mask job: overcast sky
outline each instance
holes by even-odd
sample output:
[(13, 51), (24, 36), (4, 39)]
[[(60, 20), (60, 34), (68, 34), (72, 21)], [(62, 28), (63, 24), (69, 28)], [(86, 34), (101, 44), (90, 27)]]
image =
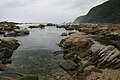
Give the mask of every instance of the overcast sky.
[(6, 21), (4, 20), (11, 21), (28, 22), (50, 22), (59, 23), (66, 22), (70, 22), (74, 21), (75, 18), (81, 15), (83, 15), (87, 14), (90, 9), (94, 6), (95, 6), (104, 2), (104, 0), (0, 0), (0, 21)]

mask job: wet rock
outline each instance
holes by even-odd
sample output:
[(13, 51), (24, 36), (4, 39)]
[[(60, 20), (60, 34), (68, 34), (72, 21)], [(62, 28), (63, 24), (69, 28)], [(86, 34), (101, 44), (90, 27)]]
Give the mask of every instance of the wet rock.
[(2, 64), (11, 64), (12, 62), (11, 58), (3, 58), (2, 60), (1, 58)]
[(1, 44), (0, 45), (8, 48), (14, 50), (18, 48), (20, 44), (18, 42), (16, 39), (8, 37), (1, 39)]
[(52, 54), (54, 54), (54, 56), (62, 54), (64, 54), (64, 51), (56, 51)]
[(75, 60), (75, 56), (76, 52), (72, 51), (74, 52), (70, 51), (72, 52), (68, 52), (66, 55), (65, 53), (63, 57), (65, 58), (63, 59), (69, 60), (67, 59), (71, 60)]
[(73, 30), (75, 29), (71, 26), (66, 26), (65, 29), (68, 30)]
[(12, 63), (11, 57), (12, 57), (14, 50), (16, 50), (19, 46), (20, 45), (16, 39), (8, 37), (1, 39), (0, 48), (0, 64), (8, 64)]
[(26, 29), (15, 29), (14, 31), (17, 33), (21, 33), (28, 34), (30, 33), (30, 31)]
[(15, 37), (19, 35), (15, 32), (13, 30), (12, 32), (8, 32), (10, 33), (4, 35), (4, 37)]
[(67, 36), (67, 33), (62, 33), (61, 36)]
[(55, 26), (55, 24), (49, 23), (45, 26)]
[(13, 37), (20, 36), (24, 36), (30, 34), (30, 31), (26, 29), (16, 29), (13, 31), (9, 32), (9, 33), (4, 35), (4, 37)]
[(68, 70), (72, 70), (76, 68), (77, 66), (78, 65), (74, 62), (70, 60), (64, 60), (64, 61), (60, 63), (60, 65), (63, 69)]
[(29, 26), (29, 28), (44, 28), (46, 26), (42, 24), (37, 25), (39, 26)]
[(1, 48), (0, 51), (0, 59), (3, 58), (10, 58), (13, 54), (13, 50), (10, 49), (6, 47), (5, 48)]

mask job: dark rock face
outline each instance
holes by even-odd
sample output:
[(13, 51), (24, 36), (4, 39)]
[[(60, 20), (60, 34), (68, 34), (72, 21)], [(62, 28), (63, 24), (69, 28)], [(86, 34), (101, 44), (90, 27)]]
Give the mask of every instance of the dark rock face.
[(106, 2), (102, 4), (92, 8), (88, 13), (87, 15), (83, 16), (81, 16), (75, 19), (77, 20), (73, 21), (76, 23), (80, 23), (78, 22), (83, 23), (120, 23), (120, 19), (119, 12), (120, 14), (120, 9), (119, 4), (120, 6), (120, 0), (108, 0), (110, 1), (106, 1)]

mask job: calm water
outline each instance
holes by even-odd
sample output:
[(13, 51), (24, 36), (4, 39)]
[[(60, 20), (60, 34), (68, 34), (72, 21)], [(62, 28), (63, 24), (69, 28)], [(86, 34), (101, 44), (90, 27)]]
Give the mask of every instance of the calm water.
[[(68, 32), (66, 33), (70, 32), (63, 29), (59, 29), (55, 28), (55, 26), (52, 27), (47, 27), (44, 29), (29, 29), (30, 31), (30, 35), (22, 37), (16, 37), (17, 40), (19, 40), (19, 42), (21, 45), (14, 53), (14, 55), (12, 57), (12, 64), (8, 65), (8, 71), (12, 71), (19, 72), (25, 74), (34, 74), (43, 75), (58, 74), (62, 74), (66, 72), (61, 68), (60, 68), (59, 64), (63, 59), (62, 55), (54, 56), (53, 53), (55, 51), (61, 50), (61, 49), (58, 45), (61, 39), (66, 37), (62, 37), (61, 34), (64, 32)], [(20, 25), (23, 27), (28, 27), (28, 25)]]
[[(47, 27), (44, 29), (29, 29), (30, 31), (30, 35), (21, 37), (16, 37), (17, 40), (19, 40), (19, 42), (21, 45), (14, 53), (12, 57), (12, 64), (8, 65), (8, 71), (12, 71), (19, 72), (25, 74), (31, 74), (46, 75), (57, 74), (64, 75), (65, 71), (59, 66), (59, 62), (63, 60), (62, 54), (57, 56), (54, 56), (53, 53), (55, 51), (61, 50), (61, 49), (58, 45), (61, 39), (66, 37), (62, 37), (61, 34), (64, 32), (68, 32), (66, 33), (70, 32), (65, 30), (66, 29), (61, 29), (55, 28), (54, 26), (52, 27)], [(95, 40), (95, 44), (94, 44), (91, 49), (94, 51), (104, 46), (102, 45), (100, 45), (98, 41), (97, 43)], [(21, 27), (27, 28), (30, 25), (21, 25)]]

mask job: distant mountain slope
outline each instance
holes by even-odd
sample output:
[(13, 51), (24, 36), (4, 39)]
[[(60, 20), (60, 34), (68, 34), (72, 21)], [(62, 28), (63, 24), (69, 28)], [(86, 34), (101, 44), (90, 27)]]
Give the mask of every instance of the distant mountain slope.
[(102, 4), (92, 8), (88, 13), (87, 15), (78, 17), (79, 18), (76, 18), (74, 22), (77, 23), (79, 22), (84, 23), (120, 23), (120, 0), (110, 0)]

